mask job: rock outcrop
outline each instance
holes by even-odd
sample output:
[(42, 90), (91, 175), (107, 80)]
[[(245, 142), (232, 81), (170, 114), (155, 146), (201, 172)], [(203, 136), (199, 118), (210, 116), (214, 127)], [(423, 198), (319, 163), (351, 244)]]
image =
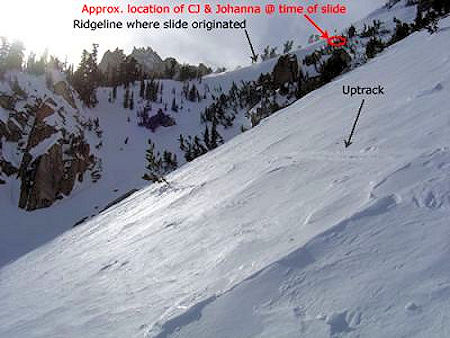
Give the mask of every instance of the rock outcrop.
[(201, 77), (211, 73), (212, 69), (201, 63), (198, 66), (186, 64), (180, 64), (174, 57), (169, 57), (163, 60), (152, 48), (148, 47), (146, 48), (134, 48), (132, 52), (128, 56), (124, 54), (123, 50), (117, 48), (113, 51), (106, 51), (99, 64), (99, 68), (103, 74), (106, 82), (111, 82), (117, 72), (120, 68), (120, 64), (127, 58), (133, 58), (139, 67), (141, 72), (147, 75), (147, 77), (166, 78), (183, 81), (187, 79)]
[[(22, 85), (21, 91), (28, 95), (19, 95), (12, 90), (3, 90), (0, 95), (0, 184), (7, 183), (5, 177), (17, 178), (20, 182), (20, 196), (18, 202), (18, 206), (29, 211), (50, 206), (57, 200), (70, 195), (77, 181), (82, 182), (88, 170), (92, 171), (97, 160), (91, 153), (91, 146), (85, 137), (84, 133), (89, 132), (100, 137), (87, 127), (88, 124), (80, 113), (70, 85), (64, 81), (57, 82), (52, 89), (42, 92), (42, 88), (46, 88), (45, 83), (36, 83), (36, 78), (29, 82), (28, 75), (20, 74), (22, 81), (9, 79), (4, 82), (17, 86)], [(32, 83), (40, 89), (31, 88)], [(3, 82), (3, 88), (7, 88)]]
[(279, 88), (286, 84), (290, 83), (294, 83), (298, 80), (299, 68), (298, 63), (296, 55), (287, 54), (279, 57), (279, 58), (272, 72), (272, 81), (275, 88)]
[[(63, 145), (56, 143), (44, 154), (31, 161), (31, 156), (25, 156), (19, 173), (22, 182), (21, 187), (19, 203), (19, 207), (29, 210), (33, 210), (50, 206), (53, 202), (70, 194), (76, 181), (82, 182), (84, 173), (94, 163), (94, 158), (90, 153), (90, 146), (82, 141), (79, 145), (69, 147), (71, 154), (63, 153)], [(69, 157), (64, 155), (70, 155)]]
[(55, 94), (62, 96), (65, 100), (65, 101), (69, 103), (71, 107), (77, 109), (72, 89), (70, 87), (65, 81), (60, 81), (55, 84), (54, 85), (54, 90)]

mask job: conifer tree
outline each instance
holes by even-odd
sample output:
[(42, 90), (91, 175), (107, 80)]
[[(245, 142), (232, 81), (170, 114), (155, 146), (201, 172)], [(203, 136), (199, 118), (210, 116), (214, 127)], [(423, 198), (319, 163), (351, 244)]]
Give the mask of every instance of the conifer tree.
[(9, 49), (8, 54), (5, 61), (6, 70), (13, 69), (21, 70), (22, 68), (25, 47), (24, 46), (20, 41), (15, 41), (10, 45)]
[(188, 98), (189, 101), (194, 102), (197, 100), (198, 101), (199, 96), (198, 91), (195, 85), (196, 84), (193, 84), (189, 91)]
[(294, 42), (293, 40), (288, 40), (284, 43), (283, 48), (283, 54), (287, 54), (288, 53), (292, 50)]
[(130, 100), (129, 107), (130, 110), (134, 110), (134, 92), (132, 91)]
[(146, 165), (147, 172), (141, 177), (146, 180), (150, 181), (154, 183), (165, 183), (169, 186), (169, 182), (165, 179), (164, 175), (167, 173), (176, 169), (177, 165), (176, 155), (172, 155), (170, 152), (164, 151), (162, 159), (159, 152), (155, 152), (155, 147), (154, 143), (149, 140), (149, 147), (146, 152), (147, 167)]
[(175, 96), (172, 101), (171, 110), (174, 112), (178, 112), (178, 107), (175, 100)]
[(354, 37), (356, 34), (356, 28), (352, 25), (351, 25), (348, 31), (348, 36), (350, 39)]
[(0, 78), (1, 78), (6, 70), (6, 59), (8, 55), (9, 51), (9, 44), (6, 38), (5, 37), (1, 37), (0, 56)]
[(145, 82), (142, 78), (140, 85), (140, 97), (143, 98), (145, 97)]
[(124, 98), (123, 105), (126, 110), (129, 106), (129, 88), (126, 88), (124, 95)]
[(101, 73), (98, 68), (97, 63), (98, 44), (93, 44), (93, 49), (91, 53), (87, 52), (87, 50), (83, 50), (80, 64), (78, 68), (74, 74), (73, 83), (74, 88), (79, 94), (81, 99), (88, 107), (92, 107), (96, 105), (98, 101), (96, 97), (96, 89), (99, 85), (101, 81)]
[(210, 143), (211, 149), (217, 148), (217, 147), (219, 143), (223, 143), (224, 141), (221, 135), (218, 133), (217, 128), (217, 124), (215, 120), (213, 120), (211, 134), (211, 138)]
[(164, 151), (163, 153), (162, 164), (164, 173), (168, 173), (174, 170), (178, 167), (178, 164), (176, 154), (172, 154), (172, 153), (168, 151)]
[(206, 123), (205, 126), (205, 130), (203, 134), (203, 136), (204, 142), (207, 148), (210, 149), (211, 149), (210, 140), (208, 125)]
[[(40, 75), (45, 73), (46, 68), (48, 60), (48, 53), (49, 55), (48, 49), (45, 49), (39, 60), (36, 64), (36, 68), (35, 70), (36, 74)], [(73, 72), (73, 69), (72, 70)]]

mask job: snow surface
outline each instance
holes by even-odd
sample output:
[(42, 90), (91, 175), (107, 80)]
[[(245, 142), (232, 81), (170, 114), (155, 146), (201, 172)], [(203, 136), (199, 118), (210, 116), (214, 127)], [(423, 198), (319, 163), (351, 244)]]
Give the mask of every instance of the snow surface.
[[(49, 97), (56, 101), (58, 107), (63, 107), (67, 118), (63, 119), (56, 113), (44, 119), (46, 123), (55, 127), (62, 126), (69, 131), (75, 130), (77, 124), (74, 118), (82, 117), (82, 121), (98, 119), (102, 135), (101, 139), (93, 133), (86, 132), (85, 136), (91, 146), (91, 151), (96, 157), (101, 159), (101, 177), (98, 182), (92, 183), (87, 172), (86, 179), (70, 195), (52, 205), (50, 210), (36, 210), (31, 213), (17, 208), (20, 192), (20, 186), (14, 177), (4, 178), (8, 183), (0, 187), (0, 205), (7, 218), (0, 219), (0, 267), (47, 242), (82, 220), (94, 217), (112, 201), (135, 189), (140, 189), (150, 184), (141, 178), (145, 171), (146, 161), (145, 157), (149, 139), (155, 143), (156, 150), (162, 152), (166, 150), (176, 154), (179, 166), (185, 163), (184, 154), (179, 148), (178, 138), (180, 134), (193, 136), (203, 134), (205, 126), (200, 119), (200, 113), (214, 101), (212, 97), (228, 92), (234, 82), (239, 85), (243, 81), (252, 81), (257, 79), (261, 73), (270, 73), (278, 59), (273, 59), (235, 71), (206, 77), (201, 82), (197, 80), (189, 81), (190, 86), (195, 83), (202, 97), (208, 87), (207, 98), (199, 102), (191, 102), (185, 99), (181, 105), (183, 82), (169, 80), (160, 80), (163, 85), (162, 103), (153, 101), (151, 115), (168, 105), (168, 113), (176, 120), (176, 125), (169, 128), (160, 127), (153, 132), (138, 125), (137, 111), (143, 108), (147, 102), (139, 97), (140, 85), (129, 86), (135, 98), (135, 110), (124, 109), (123, 104), (124, 91), (122, 87), (117, 88), (117, 99), (112, 102), (108, 101), (112, 88), (100, 88), (97, 93), (99, 104), (93, 109), (82, 107), (81, 102), (77, 100), (79, 111), (69, 106), (65, 100), (46, 89), (44, 76), (34, 77), (16, 72), (10, 74), (10, 79), (17, 78), (21, 87), (33, 97)], [(236, 117), (233, 127), (226, 129), (219, 125), (219, 132), (226, 142), (241, 133), (241, 127), (250, 128), (250, 122), (243, 108)], [(19, 167), (22, 155), (15, 143), (4, 142), (4, 158)], [(57, 139), (58, 133), (32, 149), (31, 154), (36, 157), (49, 149)], [(317, 48), (319, 43), (296, 52), (300, 59)], [(172, 90), (175, 90), (176, 104), (184, 107), (175, 113), (170, 110), (173, 97)], [(0, 90), (6, 91), (11, 89), (8, 87)], [(24, 101), (23, 106), (29, 101)]]
[[(45, 83), (45, 76), (35, 77), (22, 73), (14, 72), (9, 75), (11, 84), (14, 78), (18, 79), (20, 85), (31, 98), (35, 96), (54, 99), (58, 107), (64, 107), (66, 119), (57, 114), (47, 117), (44, 122), (57, 128), (64, 125), (65, 130), (72, 131), (77, 130), (78, 120), (99, 119), (100, 127), (103, 132), (101, 139), (92, 132), (84, 132), (92, 151), (102, 162), (97, 165), (96, 169), (100, 170), (101, 177), (95, 184), (91, 180), (89, 171), (84, 179), (70, 195), (52, 205), (50, 210), (37, 210), (30, 213), (17, 208), (20, 189), (15, 177), (3, 178), (8, 183), (0, 187), (0, 211), (9, 217), (0, 218), (0, 267), (47, 242), (76, 224), (95, 216), (113, 201), (118, 199), (132, 191), (147, 186), (148, 182), (141, 178), (145, 171), (146, 162), (145, 157), (149, 139), (155, 143), (155, 150), (162, 152), (166, 150), (176, 154), (179, 166), (185, 164), (184, 155), (180, 150), (178, 140), (180, 134), (193, 136), (203, 134), (205, 126), (200, 120), (200, 113), (213, 102), (212, 94), (217, 97), (222, 93), (226, 93), (234, 82), (239, 85), (243, 82), (256, 80), (262, 73), (271, 73), (277, 61), (275, 58), (234, 71), (206, 76), (200, 84), (197, 80), (190, 81), (190, 85), (195, 84), (202, 96), (205, 92), (205, 87), (209, 88), (207, 98), (197, 103), (184, 100), (183, 109), (175, 113), (170, 111), (174, 89), (177, 105), (181, 102), (182, 83), (170, 80), (161, 80), (164, 87), (162, 95), (163, 103), (152, 103), (152, 115), (167, 104), (169, 112), (178, 124), (169, 128), (159, 128), (154, 132), (138, 126), (136, 113), (147, 103), (139, 98), (139, 82), (129, 88), (134, 92), (135, 106), (133, 111), (123, 108), (124, 88), (117, 88), (117, 101), (107, 102), (112, 88), (100, 88), (97, 93), (99, 103), (93, 110), (82, 107), (81, 102), (76, 100), (79, 111), (71, 107), (63, 98), (56, 95), (47, 89)], [(387, 28), (392, 28), (394, 16), (403, 20), (415, 18), (415, 8), (399, 4), (393, 9), (382, 8), (373, 15), (354, 24), (360, 29), (366, 24), (371, 24), (374, 17), (382, 17)], [(226, 142), (240, 133), (242, 125), (247, 130), (250, 126), (250, 121), (246, 115), (247, 109), (242, 109), (237, 114), (233, 127), (226, 129), (219, 126), (219, 132)], [(15, 143), (4, 143), (4, 157), (18, 167), (22, 154)], [(323, 46), (323, 42), (317, 42), (294, 52), (300, 61), (308, 54)], [(47, 140), (31, 151), (37, 156), (48, 149), (52, 144), (55, 138)], [(0, 82), (0, 90), (6, 92), (12, 90), (6, 82)], [(314, 66), (306, 67), (302, 64), (302, 69), (311, 75), (315, 73)], [(22, 100), (22, 105), (27, 104), (28, 100)], [(54, 79), (58, 78), (59, 74), (53, 74)], [(360, 42), (355, 48), (361, 49)]]
[[(0, 337), (279, 337), (305, 336), (310, 337), (445, 337), (450, 335), (450, 226), (450, 139), (449, 128), (450, 60), (449, 55), (450, 19), (444, 19), (438, 34), (416, 33), (395, 45), (367, 64), (312, 93), (243, 134), (169, 175), (170, 186), (154, 185), (140, 191), (95, 218), (0, 269)], [(343, 149), (343, 139), (347, 137), (362, 98), (342, 96), (342, 85), (379, 84), (385, 85), (387, 96), (367, 99), (351, 148)]]

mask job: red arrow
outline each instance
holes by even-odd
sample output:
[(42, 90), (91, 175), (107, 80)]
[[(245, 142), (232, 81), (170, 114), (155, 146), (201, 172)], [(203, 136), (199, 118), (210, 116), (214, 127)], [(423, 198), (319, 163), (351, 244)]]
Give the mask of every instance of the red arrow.
[(329, 38), (328, 32), (326, 30), (324, 31), (314, 22), (312, 18), (305, 14), (304, 17), (318, 30), (321, 34), (320, 38), (328, 40)]

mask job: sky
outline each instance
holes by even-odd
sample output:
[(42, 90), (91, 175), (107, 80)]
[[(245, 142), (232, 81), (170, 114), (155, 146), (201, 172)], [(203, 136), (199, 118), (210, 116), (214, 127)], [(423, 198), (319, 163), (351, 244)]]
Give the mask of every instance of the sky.
[[(177, 30), (162, 31), (144, 30), (107, 30), (101, 31), (73, 30), (73, 19), (114, 20), (124, 20), (136, 18), (124, 15), (90, 16), (80, 13), (84, 4), (95, 6), (121, 5), (125, 10), (128, 3), (144, 5), (151, 4), (170, 5), (184, 1), (164, 0), (158, 1), (127, 0), (3, 0), (0, 13), (0, 36), (6, 36), (9, 40), (19, 39), (24, 43), (28, 51), (40, 53), (47, 47), (51, 54), (77, 64), (83, 49), (90, 49), (93, 42), (100, 44), (100, 55), (108, 49), (122, 48), (127, 54), (135, 47), (152, 47), (163, 58), (171, 56), (175, 57), (181, 62), (196, 64), (202, 62), (214, 67), (224, 66), (230, 69), (250, 64), (250, 50), (244, 32), (240, 30), (218, 30), (209, 32), (196, 30), (181, 31)], [(247, 18), (247, 28), (257, 53), (262, 51), (266, 45), (279, 46), (279, 50), (285, 40), (294, 40), (296, 46), (305, 44), (310, 34), (315, 33), (313, 27), (301, 16), (260, 15)], [(348, 15), (315, 15), (315, 20), (324, 28), (329, 30), (345, 28), (351, 23), (365, 16), (383, 4), (384, 0), (330, 0), (319, 3), (340, 3), (348, 6)], [(267, 3), (279, 4), (283, 1), (243, 1), (230, 1), (231, 4), (258, 4), (263, 5)], [(139, 20), (167, 20), (169, 16), (139, 15)], [(211, 16), (206, 19), (244, 19), (244, 16), (223, 16), (217, 17)], [(285, 1), (286, 4), (306, 5), (318, 1)], [(201, 0), (200, 3), (218, 4), (227, 2), (214, 0), (208, 1)], [(191, 21), (195, 18), (185, 15), (176, 17)], [(196, 17), (197, 21), (205, 17)], [(184, 3), (196, 3), (192, 1)]]

